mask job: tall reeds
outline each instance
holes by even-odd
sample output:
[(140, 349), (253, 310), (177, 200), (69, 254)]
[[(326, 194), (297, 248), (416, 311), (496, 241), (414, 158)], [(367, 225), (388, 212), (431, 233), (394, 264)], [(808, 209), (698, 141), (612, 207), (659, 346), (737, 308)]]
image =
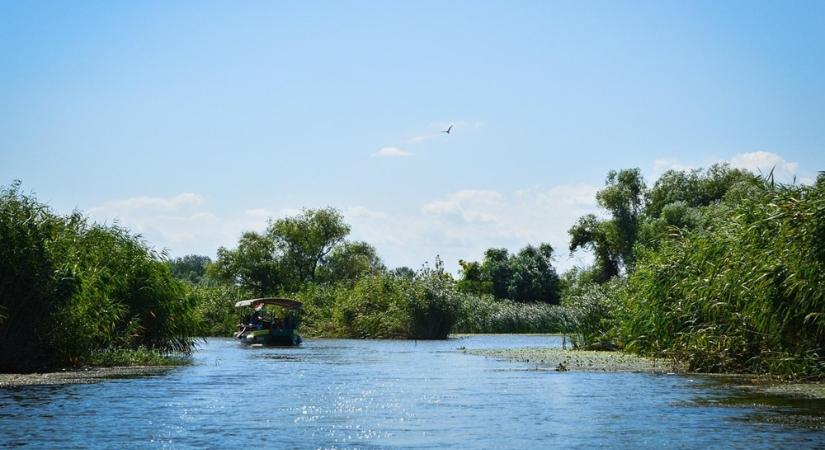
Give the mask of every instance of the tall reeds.
[(33, 197), (20, 192), (19, 182), (0, 190), (0, 305), (6, 317), (0, 324), (0, 371), (32, 370), (58, 365), (81, 364), (97, 351), (113, 348), (143, 348), (161, 352), (188, 352), (198, 327), (194, 301), (186, 295), (183, 285), (173, 277), (164, 261), (137, 236), (120, 227), (91, 224), (79, 213), (63, 216), (55, 214)]
[(736, 197), (703, 210), (705, 225), (692, 231), (677, 230), (656, 249), (641, 250), (636, 271), (629, 276), (628, 288), (623, 295), (626, 307), (621, 322), (621, 335), (628, 349), (651, 354), (667, 354), (688, 361), (695, 370), (714, 372), (736, 371), (766, 373), (792, 377), (820, 377), (825, 375), (825, 206), (825, 184), (821, 176), (814, 186), (773, 184), (770, 180), (729, 195)]

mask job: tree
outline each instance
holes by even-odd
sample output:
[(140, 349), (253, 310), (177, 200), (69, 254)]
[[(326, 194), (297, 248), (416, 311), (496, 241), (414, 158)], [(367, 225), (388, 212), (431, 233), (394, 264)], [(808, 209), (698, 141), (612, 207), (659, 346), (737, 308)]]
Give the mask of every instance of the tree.
[(511, 268), (509, 262), (509, 254), (506, 248), (490, 248), (485, 252), (485, 256), (481, 266), (482, 276), (485, 281), (490, 281), (492, 293), (496, 298), (508, 298), (508, 286), (511, 275)]
[(242, 235), (236, 249), (218, 248), (216, 261), (208, 267), (208, 274), (215, 278), (247, 289), (258, 295), (274, 294), (280, 291), (284, 284), (280, 259), (280, 255), (274, 242), (265, 235), (255, 232), (247, 232)]
[(748, 171), (740, 169), (731, 169), (727, 163), (711, 165), (707, 170), (698, 169), (687, 171), (681, 171), (671, 170), (664, 173), (656, 182), (654, 186), (647, 194), (645, 200), (645, 215), (651, 218), (659, 218), (665, 206), (677, 202), (683, 202), (685, 206), (690, 207), (706, 206), (721, 200), (731, 188), (740, 183), (755, 185), (760, 179)]
[(176, 278), (187, 281), (193, 284), (199, 284), (203, 279), (206, 274), (206, 268), (211, 263), (211, 259), (207, 256), (191, 254), (169, 260), (168, 263), (172, 273)]
[[(236, 249), (219, 248), (217, 261), (210, 268), (210, 274), (218, 278), (251, 290), (261, 295), (265, 295), (298, 290), (305, 283), (315, 281), (330, 252), (342, 243), (350, 229), (339, 212), (331, 208), (321, 209), (305, 209), (300, 214), (270, 222), (265, 233), (247, 232), (243, 234)], [(377, 256), (372, 248), (361, 243), (343, 251), (336, 259), (353, 257), (360, 252), (367, 265), (376, 263)], [(339, 268), (330, 270), (343, 270), (338, 263)]]
[(350, 228), (343, 220), (343, 216), (336, 210), (332, 208), (323, 209), (304, 209), (301, 214), (271, 222), (267, 231), (268, 236), (282, 253), (282, 261), (293, 278), (292, 282), (301, 283), (314, 280), (318, 266), (335, 246), (342, 242), (349, 233)]
[(599, 220), (593, 213), (582, 217), (578, 221), (569, 231), (571, 240), (569, 248), (571, 252), (581, 248), (593, 251), (595, 258), (594, 264), (597, 274), (596, 281), (604, 282), (619, 274), (620, 256), (617, 246), (613, 237), (616, 233), (611, 230), (612, 226), (611, 222)]
[(385, 271), (385, 267), (378, 255), (375, 248), (366, 242), (345, 242), (332, 250), (319, 270), (318, 280), (328, 283), (335, 283), (343, 281), (352, 282), (363, 276), (375, 274)]
[(390, 271), (391, 275), (396, 276), (394, 277), (410, 280), (414, 279), (415, 275), (415, 271), (407, 266), (402, 266), (394, 269)]
[(602, 282), (618, 274), (621, 267), (631, 270), (634, 262), (633, 246), (636, 242), (641, 218), (643, 202), (646, 186), (639, 168), (608, 172), (606, 186), (597, 193), (597, 201), (600, 206), (610, 212), (612, 218), (600, 221), (594, 214), (584, 216), (568, 231), (571, 237), (570, 252), (580, 248), (587, 248), (594, 251), (601, 276)]
[(475, 261), (470, 261), (458, 260), (461, 267), (461, 277), (457, 284), (456, 288), (461, 292), (463, 292), (477, 295), (488, 294), (492, 293), (492, 282), (484, 277), (484, 272), (480, 263)]
[(536, 302), (559, 303), (559, 277), (552, 265), (553, 249), (549, 244), (541, 244), (538, 248), (528, 245), (510, 259), (511, 273), (511, 278), (508, 284), (508, 290), (509, 298), (524, 302)]
[(511, 299), (523, 302), (541, 302), (558, 303), (559, 279), (555, 269), (552, 265), (553, 249), (549, 244), (541, 244), (537, 247), (529, 245), (520, 250), (517, 254), (512, 255), (505, 249), (488, 249), (482, 262), (458, 261), (462, 268), (461, 277), (457, 284), (457, 289), (462, 292), (478, 295), (490, 294), (497, 299)]

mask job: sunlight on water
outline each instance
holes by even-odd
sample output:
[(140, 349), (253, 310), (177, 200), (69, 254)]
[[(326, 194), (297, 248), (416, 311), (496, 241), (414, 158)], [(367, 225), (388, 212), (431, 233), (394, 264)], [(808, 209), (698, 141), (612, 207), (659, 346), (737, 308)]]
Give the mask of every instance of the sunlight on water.
[(661, 448), (678, 446), (684, 448), (817, 448), (825, 445), (822, 431), (741, 420), (753, 412), (751, 408), (722, 407), (697, 400), (722, 395), (725, 389), (687, 377), (625, 373), (584, 373), (523, 370), (529, 365), (500, 361), (464, 354), (458, 348), (561, 346), (560, 338), (551, 336), (473, 336), (437, 342), (333, 340), (307, 340), (301, 348), (242, 348), (232, 339), (211, 339), (196, 353), (194, 365), (175, 369), (164, 375), (114, 380), (92, 385), (34, 386), (0, 390), (0, 446), (79, 447), (233, 448), (238, 447), (285, 448), (405, 447), (422, 448), (530, 448), (557, 446), (568, 448)]

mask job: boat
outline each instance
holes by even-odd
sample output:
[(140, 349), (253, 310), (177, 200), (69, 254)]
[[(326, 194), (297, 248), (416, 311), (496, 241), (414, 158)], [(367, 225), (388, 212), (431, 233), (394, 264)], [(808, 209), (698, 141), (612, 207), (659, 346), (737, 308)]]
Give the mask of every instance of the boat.
[(302, 339), (298, 333), (299, 315), (304, 306), (300, 301), (284, 298), (255, 298), (257, 299), (242, 300), (235, 303), (235, 307), (242, 309), (242, 319), (234, 336), (243, 344), (253, 346), (295, 346), (300, 345)]

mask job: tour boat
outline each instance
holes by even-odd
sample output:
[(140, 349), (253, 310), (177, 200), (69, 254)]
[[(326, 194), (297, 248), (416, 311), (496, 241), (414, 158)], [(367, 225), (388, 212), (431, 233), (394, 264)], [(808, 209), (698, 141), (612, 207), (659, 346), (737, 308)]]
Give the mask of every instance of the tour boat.
[[(299, 313), (303, 308), (303, 304), (295, 300), (283, 298), (258, 298), (235, 302), (235, 308), (241, 308), (244, 313), (235, 336), (242, 344), (257, 346), (298, 346), (302, 340), (297, 331), (299, 323)], [(278, 306), (280, 310), (276, 312), (275, 308), (266, 308), (266, 306)]]

